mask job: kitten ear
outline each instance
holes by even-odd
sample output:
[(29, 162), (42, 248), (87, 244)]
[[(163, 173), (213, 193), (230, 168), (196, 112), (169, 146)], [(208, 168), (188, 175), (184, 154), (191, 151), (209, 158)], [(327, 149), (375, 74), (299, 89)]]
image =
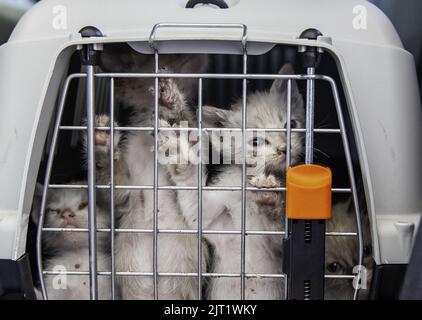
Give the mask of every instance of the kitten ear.
[(33, 200), (31, 212), (31, 217), (33, 222), (37, 225), (39, 221), (39, 219), (41, 208), (42, 194), (43, 196), (44, 187), (41, 183), (36, 183)]
[(203, 127), (210, 128), (216, 128), (225, 127), (225, 126), (228, 122), (229, 115), (230, 111), (210, 106), (204, 106), (202, 109), (202, 113)]
[[(282, 94), (286, 93), (287, 95), (287, 86), (288, 80), (286, 79), (276, 79), (273, 83), (271, 89), (271, 94)], [(295, 70), (291, 64), (286, 64), (279, 70), (279, 74), (287, 75), (291, 75), (295, 74)], [(299, 88), (298, 90), (297, 82), (293, 79), (291, 83), (292, 93), (292, 97), (296, 97), (296, 96), (300, 95)]]
[(111, 44), (105, 45), (103, 50), (100, 56), (100, 60), (99, 64), (102, 70), (106, 72), (131, 72), (140, 71), (148, 65), (148, 61), (151, 65), (153, 60), (147, 55), (143, 55), (138, 53), (132, 49), (129, 45), (121, 43), (123, 44)]

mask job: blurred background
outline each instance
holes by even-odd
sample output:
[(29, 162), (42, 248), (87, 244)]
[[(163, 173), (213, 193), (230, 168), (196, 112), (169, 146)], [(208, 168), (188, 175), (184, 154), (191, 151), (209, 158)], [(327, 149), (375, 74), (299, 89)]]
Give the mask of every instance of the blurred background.
[[(419, 15), (422, 14), (422, 0), (369, 0), (386, 13), (394, 24), (403, 42), (406, 49), (414, 55), (417, 67), (420, 87), (422, 93), (422, 20)], [(43, 0), (0, 0), (0, 45), (7, 41), (15, 25), (24, 12), (37, 2)]]

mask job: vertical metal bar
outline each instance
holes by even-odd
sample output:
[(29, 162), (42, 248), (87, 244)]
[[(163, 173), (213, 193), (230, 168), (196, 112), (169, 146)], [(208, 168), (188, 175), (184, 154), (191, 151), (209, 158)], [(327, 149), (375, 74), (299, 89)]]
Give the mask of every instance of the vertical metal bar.
[[(154, 167), (153, 184), (154, 188), (153, 211), (153, 272), (154, 294), (154, 300), (158, 300), (158, 143), (159, 103), (159, 78), (155, 76), (154, 81), (155, 81), (154, 88), (155, 86), (154, 95)], [(156, 49), (154, 52), (155, 64), (154, 68), (156, 73), (158, 73), (159, 67), (159, 57), (158, 52)]]
[[(315, 299), (323, 299), (324, 295), (324, 267), (325, 245), (325, 221), (309, 220), (289, 220), (289, 228), (288, 239), (285, 239), (284, 253), (285, 269), (289, 276), (287, 289), (288, 299), (302, 299), (306, 300)], [(313, 163), (314, 139), (314, 79), (307, 79), (306, 109), (306, 131), (305, 162), (308, 166)], [(315, 75), (315, 66), (307, 67), (307, 75)], [(309, 265), (313, 265), (312, 270), (310, 269)]]
[(87, 115), (87, 134), (88, 172), (88, 220), (89, 242), (89, 272), (90, 294), (91, 300), (98, 300), (97, 275), (97, 252), (96, 229), (96, 214), (95, 210), (96, 205), (95, 154), (94, 150), (95, 146), (95, 90), (94, 67), (93, 65), (87, 65), (86, 93)]
[[(307, 87), (306, 110), (306, 143), (305, 164), (313, 164), (313, 156), (314, 134), (314, 80), (310, 79), (307, 82)], [(307, 75), (315, 75), (315, 68), (311, 67), (307, 69)]]
[[(359, 245), (359, 263), (362, 267), (364, 264), (364, 248), (362, 226), (361, 221), (360, 208), (354, 172), (352, 159), (350, 151), (349, 143), (347, 137), (347, 133), (344, 119), (338, 92), (335, 81), (329, 78), (328, 81), (330, 84), (333, 94), (340, 128), (343, 145), (347, 164), (349, 177), (351, 186), (355, 212), (356, 216), (356, 220), (357, 230)], [(354, 300), (358, 299), (359, 292), (359, 288), (355, 288), (354, 296)], [(357, 277), (361, 278), (361, 269), (359, 268), (358, 272)]]
[[(291, 165), (291, 97), (292, 81), (290, 78), (287, 83), (287, 106), (286, 139), (286, 173), (287, 175), (287, 171)], [(289, 226), (288, 219), (285, 219), (285, 238), (288, 238), (288, 232)], [(287, 214), (285, 214), (285, 217), (287, 217)]]
[(290, 78), (287, 83), (287, 107), (286, 138), (286, 172), (289, 167), (290, 167), (291, 163), (291, 93), (292, 81)]
[[(246, 77), (243, 80), (242, 107), (242, 174), (241, 179), (242, 191), (241, 197), (242, 201), (241, 208), (241, 275), (240, 279), (241, 283), (241, 300), (245, 300), (245, 263), (246, 241), (246, 153), (247, 139), (246, 135), (247, 121), (247, 81)], [(248, 56), (246, 46), (243, 46), (243, 74), (246, 76), (247, 70)]]
[[(287, 171), (291, 165), (291, 97), (292, 81), (290, 78), (287, 83), (287, 105), (286, 140), (286, 174), (287, 176)], [(284, 240), (289, 238), (289, 221), (287, 218), (286, 206), (284, 206), (285, 228)], [(285, 274), (284, 283), (285, 294), (285, 298), (287, 299), (288, 293), (288, 287), (287, 282), (288, 284), (287, 274)]]
[(203, 98), (202, 93), (203, 83), (202, 78), (199, 78), (198, 83), (198, 139), (199, 143), (198, 152), (198, 205), (198, 300), (202, 300), (202, 186), (203, 182), (202, 175), (202, 110)]
[(52, 169), (54, 161), (55, 150), (56, 150), (61, 121), (65, 104), (68, 91), (71, 80), (75, 78), (74, 76), (71, 76), (66, 79), (57, 112), (53, 133), (50, 151), (49, 152), (46, 170), (46, 174), (44, 179), (43, 194), (41, 202), (40, 215), (38, 223), (37, 232), (37, 241), (36, 245), (37, 259), (38, 274), (39, 274), (42, 295), (44, 300), (48, 300), (48, 294), (46, 290), (44, 279), (42, 259), (42, 231), (44, 223), (45, 212), (48, 188), (50, 181)]
[(110, 156), (109, 160), (110, 164), (110, 212), (110, 239), (111, 261), (111, 286), (112, 300), (116, 300), (115, 291), (115, 276), (116, 278), (115, 270), (115, 225), (114, 190), (115, 186), (114, 179), (114, 78), (110, 78)]

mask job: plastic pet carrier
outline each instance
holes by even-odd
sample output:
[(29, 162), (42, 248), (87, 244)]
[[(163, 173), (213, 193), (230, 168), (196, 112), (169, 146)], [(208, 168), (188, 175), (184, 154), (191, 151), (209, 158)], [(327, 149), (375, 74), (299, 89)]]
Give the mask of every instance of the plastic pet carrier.
[[(394, 298), (398, 295), (422, 209), (422, 144), (422, 115), (413, 55), (406, 52), (392, 24), (376, 7), (366, 1), (246, 0), (209, 1), (133, 0), (44, 0), (35, 5), (19, 22), (8, 42), (0, 47), (0, 265), (0, 296), (17, 298), (84, 299), (209, 299), (216, 298), (253, 299)], [(199, 142), (198, 163), (194, 166), (194, 183), (181, 186), (167, 176), (160, 161), (160, 134), (173, 130), (178, 138), (192, 132)], [(250, 134), (253, 148), (269, 142), (260, 135), (275, 136), (285, 142), (285, 150), (277, 151), (285, 160), (278, 168), (280, 184), (251, 186), (247, 160)], [(204, 160), (213, 149), (204, 141), (213, 134), (226, 132), (240, 136), (238, 176), (227, 184), (217, 184), (226, 167)], [(162, 125), (163, 92), (166, 81), (177, 85), (195, 117), (185, 126)], [(251, 124), (264, 114), (248, 112), (251, 105), (272, 91), (276, 84), (282, 84), (284, 92), (272, 101), (283, 109), (286, 124), (255, 127)], [(276, 193), (280, 198), (271, 207), (276, 224), (260, 230), (249, 225), (251, 201), (258, 194), (264, 200)], [(213, 228), (205, 213), (223, 199), (238, 200), (238, 212), (225, 207), (231, 219)], [(148, 180), (129, 167), (125, 182), (117, 177), (118, 159), (125, 152), (138, 153), (136, 168), (147, 171)], [(263, 267), (266, 247), (253, 251), (254, 239), (271, 238), (279, 257), (273, 269)], [(96, 145), (100, 139), (108, 148), (105, 178), (100, 182)], [(134, 204), (149, 219), (144, 225), (125, 219), (125, 209)], [(191, 222), (175, 199), (193, 195), (194, 216)], [(80, 196), (78, 210), (85, 213), (85, 224), (70, 223), (76, 214), (66, 201)], [(236, 126), (223, 126), (218, 120), (220, 114), (236, 109), (239, 116)], [(292, 120), (299, 100), (303, 102), (304, 117), (299, 122)], [(224, 256), (217, 245), (226, 238), (234, 249)], [(142, 110), (129, 104), (147, 95), (151, 99)], [(193, 268), (182, 268), (176, 260), (185, 253)], [(136, 135), (151, 145), (130, 148)], [(303, 148), (296, 162), (291, 161), (298, 140)], [(126, 89), (135, 87), (144, 82), (132, 97)], [(69, 224), (50, 222), (51, 214)], [(69, 255), (80, 246), (85, 255)], [(56, 250), (64, 238), (72, 242)], [(207, 125), (206, 116), (215, 119), (215, 125)], [(49, 207), (50, 203), (63, 204), (62, 209)], [(166, 285), (181, 293), (172, 296)], [(230, 260), (228, 269), (216, 267)], [(136, 117), (148, 120), (134, 123)], [(98, 121), (102, 113), (107, 121)]]

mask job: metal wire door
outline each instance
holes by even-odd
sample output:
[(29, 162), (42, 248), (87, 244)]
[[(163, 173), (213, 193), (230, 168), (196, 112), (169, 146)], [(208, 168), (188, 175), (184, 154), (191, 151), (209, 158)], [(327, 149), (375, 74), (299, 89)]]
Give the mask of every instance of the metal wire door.
[[(154, 299), (159, 298), (157, 282), (159, 277), (198, 277), (198, 299), (202, 299), (202, 291), (203, 279), (207, 277), (231, 277), (240, 279), (241, 289), (239, 294), (241, 299), (245, 299), (245, 282), (247, 278), (261, 277), (286, 278), (286, 274), (247, 274), (245, 267), (245, 240), (247, 235), (267, 235), (287, 237), (289, 231), (287, 223), (284, 231), (277, 232), (261, 231), (247, 232), (246, 227), (246, 191), (260, 192), (264, 190), (246, 186), (246, 133), (255, 131), (285, 133), (287, 138), (287, 155), (286, 166), (290, 167), (290, 148), (291, 134), (295, 132), (307, 134), (308, 139), (312, 139), (314, 133), (323, 134), (341, 134), (350, 183), (350, 188), (333, 188), (332, 193), (348, 193), (352, 195), (357, 225), (356, 233), (332, 232), (325, 235), (343, 237), (353, 236), (359, 239), (359, 264), (363, 266), (363, 240), (358, 196), (349, 144), (337, 86), (332, 77), (315, 74), (315, 70), (308, 70), (308, 74), (283, 75), (277, 74), (248, 74), (247, 26), (239, 24), (156, 24), (150, 34), (150, 46), (154, 49), (155, 65), (155, 73), (95, 73), (94, 65), (88, 65), (85, 73), (70, 74), (65, 80), (58, 106), (53, 131), (53, 136), (46, 170), (37, 237), (37, 259), (43, 297), (48, 298), (43, 276), (62, 274), (56, 271), (43, 269), (42, 244), (42, 235), (46, 232), (83, 232), (89, 234), (89, 271), (67, 272), (68, 276), (89, 275), (90, 299), (98, 299), (98, 277), (107, 276), (111, 277), (110, 286), (112, 298), (116, 299), (116, 276), (129, 276), (152, 277), (154, 285)], [(158, 185), (158, 133), (167, 128), (160, 128), (158, 116), (159, 100), (157, 92), (160, 78), (189, 78), (196, 79), (198, 83), (198, 127), (183, 129), (171, 129), (196, 131), (201, 142), (204, 132), (221, 131), (222, 128), (202, 128), (203, 79), (230, 79), (242, 81), (242, 127), (229, 129), (242, 133), (243, 141), (241, 187), (218, 188), (203, 186), (202, 175), (202, 162), (199, 158), (197, 186), (183, 187), (183, 190), (198, 191), (198, 209), (197, 230), (168, 230), (158, 229), (158, 190), (176, 190), (182, 187)], [(160, 54), (156, 45), (156, 34), (160, 28), (229, 28), (242, 30), (242, 36), (239, 52), (243, 58), (243, 72), (239, 74), (207, 74), (159, 73), (159, 64)], [(233, 233), (241, 238), (241, 267), (238, 273), (228, 274), (207, 273), (202, 267), (202, 243), (204, 234), (219, 234), (218, 231), (204, 230), (202, 224), (202, 194), (203, 190), (227, 190), (240, 191), (242, 200), (241, 215), (241, 230), (225, 231), (220, 234)], [(110, 185), (96, 185), (95, 170), (94, 140), (95, 130), (110, 131), (110, 146), (114, 147), (114, 131), (141, 131), (154, 133), (154, 174), (153, 185), (124, 186), (115, 184), (113, 163), (114, 149), (110, 153)], [(247, 112), (248, 80), (275, 80), (283, 79), (288, 81), (287, 102), (287, 128), (273, 129), (247, 128)], [(147, 78), (154, 79), (155, 90), (153, 127), (115, 127), (114, 122), (115, 96), (114, 81), (118, 78)], [(88, 185), (63, 184), (59, 185), (51, 183), (51, 174), (60, 131), (86, 131), (88, 136)], [(49, 189), (70, 188), (87, 189), (89, 197), (89, 221), (88, 228), (48, 228), (44, 227), (47, 194)], [(198, 245), (198, 273), (158, 273), (158, 233), (179, 234), (196, 234)], [(115, 228), (115, 215), (114, 192), (118, 189), (143, 190), (152, 190), (154, 195), (153, 228), (148, 230)], [(123, 272), (115, 268), (115, 237), (116, 233), (134, 233), (153, 234), (153, 272)], [(331, 89), (338, 118), (339, 128), (321, 129), (313, 127), (313, 98), (315, 81), (327, 82)], [(87, 95), (86, 101), (87, 113), (87, 126), (62, 126), (63, 111), (71, 82), (85, 78)], [(292, 81), (307, 81), (307, 129), (294, 129), (290, 127), (292, 100)], [(94, 122), (95, 110), (94, 92), (96, 79), (108, 79), (110, 84), (109, 127), (96, 127)], [(110, 228), (96, 229), (95, 194), (96, 189), (108, 189), (110, 194)], [(111, 261), (110, 272), (97, 272), (97, 261), (96, 236), (98, 232), (109, 233), (111, 242)], [(326, 275), (325, 278), (339, 278), (348, 281), (361, 277), (360, 270), (357, 275)], [(274, 188), (269, 191), (285, 192), (287, 188)], [(310, 158), (314, 152), (310, 148), (307, 153)], [(354, 292), (356, 297), (359, 289)], [(202, 153), (199, 149), (200, 158)]]

